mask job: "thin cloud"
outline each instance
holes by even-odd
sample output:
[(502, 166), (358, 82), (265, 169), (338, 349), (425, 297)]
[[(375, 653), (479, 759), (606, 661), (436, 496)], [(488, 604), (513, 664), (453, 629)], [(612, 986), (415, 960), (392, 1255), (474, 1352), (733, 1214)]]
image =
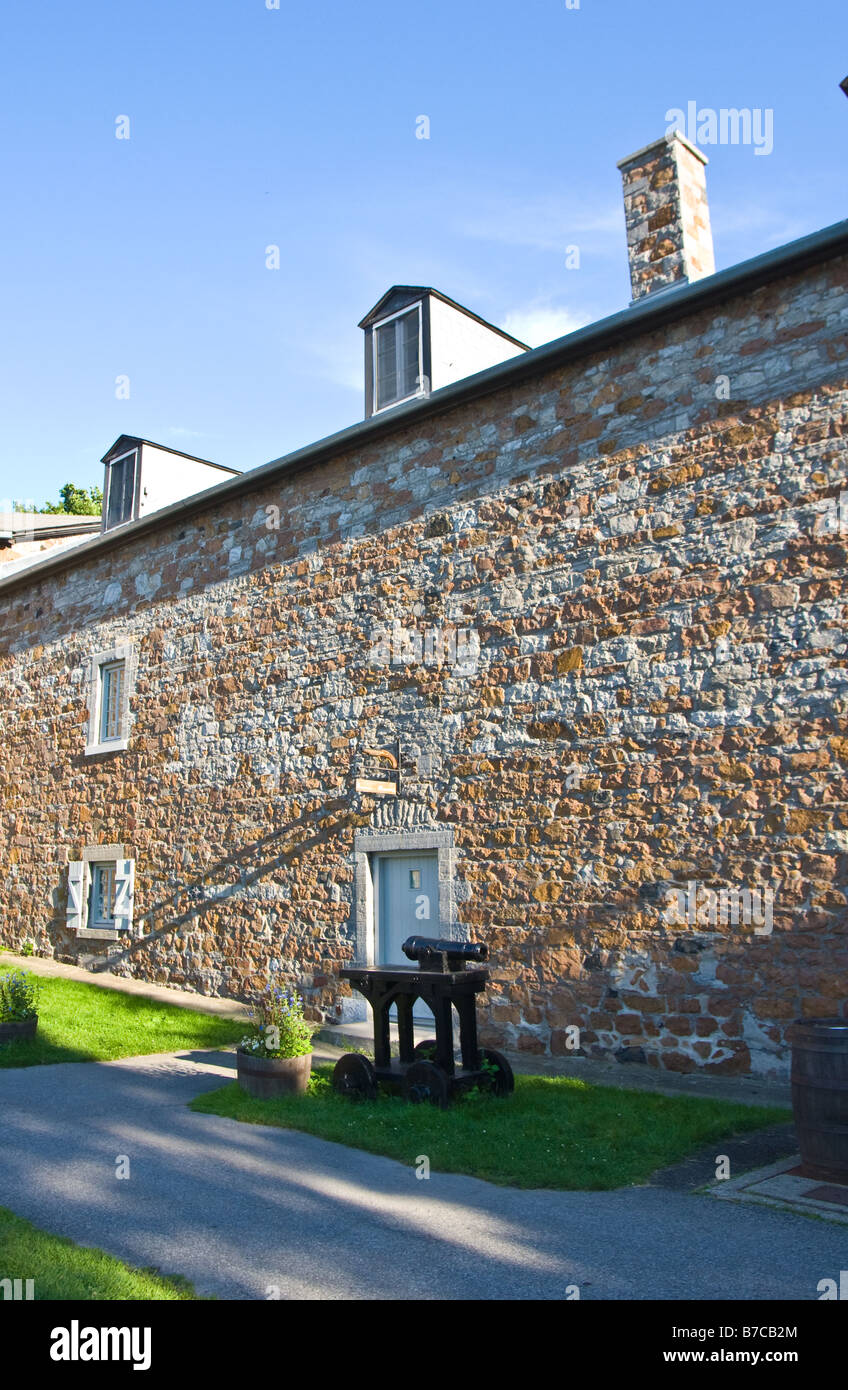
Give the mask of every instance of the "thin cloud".
[(810, 228), (799, 216), (789, 216), (784, 212), (759, 203), (715, 203), (710, 210), (710, 218), (714, 237), (722, 238), (757, 235), (763, 246), (783, 245), (805, 234)]
[(306, 350), (317, 364), (320, 377), (336, 386), (362, 395), (364, 379), (363, 350), (361, 342), (355, 348), (346, 346), (339, 335), (333, 342), (332, 350), (322, 347), (307, 345)]
[(186, 438), (195, 438), (199, 439), (209, 437), (206, 433), (182, 427), (169, 427), (167, 432), (171, 437)]
[(579, 245), (589, 237), (593, 238), (593, 249), (598, 250), (598, 240), (609, 238), (611, 246), (617, 249), (623, 230), (624, 221), (621, 207), (612, 203), (588, 207), (565, 198), (552, 196), (526, 200), (513, 199), (505, 200), (485, 199), (478, 201), (474, 215), (460, 219), (457, 229), (466, 237), (532, 248), (539, 251), (565, 254), (566, 246)]
[(508, 313), (503, 324), (505, 331), (532, 347), (540, 346), (574, 331), (591, 321), (591, 316), (545, 303), (535, 303)]

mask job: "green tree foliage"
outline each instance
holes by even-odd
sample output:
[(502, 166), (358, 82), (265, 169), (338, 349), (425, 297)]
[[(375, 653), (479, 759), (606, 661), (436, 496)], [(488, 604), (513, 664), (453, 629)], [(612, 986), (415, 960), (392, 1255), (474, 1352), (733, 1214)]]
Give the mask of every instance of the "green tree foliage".
[(102, 490), (94, 485), (88, 491), (68, 481), (60, 490), (58, 503), (48, 503), (40, 510), (41, 514), (100, 515), (102, 506)]

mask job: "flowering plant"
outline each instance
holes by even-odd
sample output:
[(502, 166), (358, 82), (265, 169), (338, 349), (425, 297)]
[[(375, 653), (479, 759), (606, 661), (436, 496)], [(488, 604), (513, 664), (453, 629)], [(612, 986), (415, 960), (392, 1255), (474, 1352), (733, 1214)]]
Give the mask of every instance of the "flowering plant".
[(38, 1015), (38, 1005), (39, 983), (37, 978), (22, 971), (0, 974), (0, 1023), (13, 1022), (21, 1022)]
[(266, 1058), (290, 1058), (310, 1054), (312, 1050), (312, 1030), (303, 1015), (303, 1000), (294, 989), (286, 989), (269, 982), (249, 1015), (252, 1021), (251, 1031), (238, 1044), (239, 1051)]

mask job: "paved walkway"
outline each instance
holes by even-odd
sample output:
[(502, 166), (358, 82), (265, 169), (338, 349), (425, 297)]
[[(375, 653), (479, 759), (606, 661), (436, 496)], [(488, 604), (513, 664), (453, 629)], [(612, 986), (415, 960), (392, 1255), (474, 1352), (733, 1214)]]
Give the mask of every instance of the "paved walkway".
[[(428, 1182), (416, 1180), (413, 1153), (407, 1165), (300, 1134), (192, 1113), (187, 1101), (233, 1077), (234, 1057), (228, 1053), (188, 1052), (88, 1064), (67, 1064), (0, 1071), (0, 1202), (43, 1228), (107, 1250), (134, 1265), (152, 1265), (190, 1277), (199, 1292), (227, 1299), (264, 1299), (271, 1288), (287, 1299), (564, 1299), (568, 1285), (578, 1285), (583, 1299), (817, 1299), (817, 1283), (845, 1268), (845, 1229), (775, 1210), (724, 1202), (658, 1185), (603, 1193), (520, 1191), (435, 1171)], [(130, 1158), (130, 1180), (114, 1177), (118, 1154)]]

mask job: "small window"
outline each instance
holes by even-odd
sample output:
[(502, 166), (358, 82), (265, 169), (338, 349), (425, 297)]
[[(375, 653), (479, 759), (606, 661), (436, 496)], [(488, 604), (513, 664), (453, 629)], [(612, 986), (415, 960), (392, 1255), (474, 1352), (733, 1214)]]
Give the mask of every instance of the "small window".
[(416, 305), (413, 309), (397, 316), (374, 329), (375, 403), (378, 410), (417, 394), (421, 384), (420, 345), (420, 305)]
[(118, 933), (132, 930), (134, 904), (135, 861), (124, 857), (124, 846), (119, 844), (85, 847), (82, 860), (68, 860), (68, 895), (66, 917), (67, 928), (78, 937), (89, 937), (117, 941)]
[(128, 748), (130, 725), (130, 698), (136, 666), (132, 644), (124, 644), (107, 650), (93, 653), (90, 666), (86, 747), (86, 756), (115, 752)]
[(89, 927), (115, 927), (116, 865), (115, 861), (91, 864), (91, 885), (88, 916)]
[(101, 666), (101, 695), (100, 742), (107, 742), (123, 738), (123, 701), (125, 677), (125, 661), (120, 661)]
[(106, 517), (106, 529), (123, 524), (133, 519), (135, 491), (136, 459), (136, 450), (110, 462), (109, 468), (108, 495)]

